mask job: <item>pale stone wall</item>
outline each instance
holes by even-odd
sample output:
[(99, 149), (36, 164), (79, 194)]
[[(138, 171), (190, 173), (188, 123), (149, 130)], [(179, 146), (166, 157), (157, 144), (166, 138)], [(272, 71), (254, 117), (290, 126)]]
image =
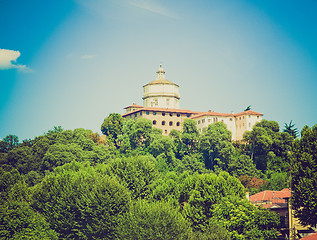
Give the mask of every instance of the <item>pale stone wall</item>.
[(262, 120), (262, 116), (256, 115), (244, 115), (236, 117), (236, 140), (240, 141), (241, 139), (242, 141), (243, 137), (244, 132), (249, 131), (251, 131), (254, 125)]
[(151, 84), (144, 86), (144, 92), (143, 96), (144, 102), (144, 107), (150, 107), (169, 108), (173, 108), (177, 109), (180, 107), (179, 104), (179, 100), (180, 96), (179, 93), (179, 88), (177, 85), (173, 84), (165, 84), (161, 83), (163, 84)]
[(232, 140), (236, 140), (235, 117), (215, 116), (203, 116), (201, 117), (193, 119), (197, 122), (197, 128), (200, 133), (201, 133), (206, 129), (208, 128), (208, 124), (209, 125), (216, 122), (222, 122), (226, 125), (228, 130), (231, 131), (232, 135), (231, 141)]
[(141, 117), (152, 121), (152, 126), (159, 129), (162, 129), (163, 135), (168, 135), (172, 129), (178, 130), (182, 131), (183, 121), (191, 115), (186, 113), (169, 112), (153, 111), (143, 110), (125, 117), (126, 118), (136, 119)]

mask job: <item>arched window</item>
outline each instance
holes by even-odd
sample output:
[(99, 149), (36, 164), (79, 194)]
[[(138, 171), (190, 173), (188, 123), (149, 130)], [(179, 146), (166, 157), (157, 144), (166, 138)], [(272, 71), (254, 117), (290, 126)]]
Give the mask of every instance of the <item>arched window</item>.
[(180, 126), (180, 122), (177, 122), (176, 125), (179, 126)]
[(165, 113), (163, 111), (162, 116), (165, 116)]
[(173, 124), (173, 122), (171, 120), (169, 123), (169, 126), (172, 126)]
[(156, 123), (156, 120), (153, 120), (153, 125), (156, 125), (157, 121)]
[(172, 113), (169, 114), (172, 118), (173, 114)]
[(162, 125), (165, 125), (165, 121), (162, 121)]

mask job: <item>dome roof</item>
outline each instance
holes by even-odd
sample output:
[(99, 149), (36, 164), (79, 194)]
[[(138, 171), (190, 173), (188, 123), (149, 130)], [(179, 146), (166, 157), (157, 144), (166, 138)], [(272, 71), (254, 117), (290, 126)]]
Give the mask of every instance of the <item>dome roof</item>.
[(176, 84), (171, 82), (165, 78), (165, 72), (163, 68), (162, 69), (162, 64), (160, 64), (160, 67), (156, 73), (157, 73), (157, 79), (156, 79), (149, 83), (145, 85), (144, 86), (144, 87), (149, 85), (160, 84), (166, 84), (179, 86)]

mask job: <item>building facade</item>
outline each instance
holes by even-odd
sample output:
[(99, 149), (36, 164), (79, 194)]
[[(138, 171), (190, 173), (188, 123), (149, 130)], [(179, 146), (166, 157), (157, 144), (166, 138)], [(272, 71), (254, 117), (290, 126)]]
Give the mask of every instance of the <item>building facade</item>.
[(232, 133), (232, 140), (239, 141), (243, 139), (243, 135), (245, 131), (250, 131), (255, 124), (257, 122), (261, 121), (263, 114), (255, 112), (250, 110), (235, 114), (233, 113), (220, 113), (212, 111), (203, 112), (181, 109), (179, 107), (180, 94), (178, 85), (167, 80), (165, 76), (165, 72), (161, 65), (157, 72), (157, 78), (153, 81), (143, 86), (143, 96), (144, 106), (134, 104), (127, 107), (125, 107), (126, 113), (122, 115), (125, 118), (136, 119), (142, 117), (151, 120), (154, 127), (162, 129), (164, 135), (168, 135), (172, 129), (178, 130), (182, 130), (183, 121), (187, 118), (194, 119), (197, 123), (197, 128), (201, 134), (211, 124), (217, 122), (223, 122)]

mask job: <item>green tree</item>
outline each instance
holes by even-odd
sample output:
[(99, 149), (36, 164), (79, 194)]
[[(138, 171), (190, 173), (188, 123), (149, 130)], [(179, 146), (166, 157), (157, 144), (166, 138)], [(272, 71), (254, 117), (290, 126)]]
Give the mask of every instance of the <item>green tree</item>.
[(228, 165), (228, 172), (235, 177), (238, 177), (242, 175), (256, 176), (259, 174), (257, 169), (255, 165), (248, 155), (241, 154), (237, 154), (233, 156), (232, 157)]
[(228, 170), (228, 166), (230, 159), (234, 152), (234, 148), (231, 142), (231, 132), (227, 128), (225, 124), (221, 122), (217, 122), (208, 126), (207, 130), (202, 135), (199, 142), (199, 148), (201, 153), (202, 153), (205, 160), (205, 165), (207, 169), (214, 169), (216, 165), (221, 170)]
[(183, 130), (181, 134), (182, 146), (182, 151), (184, 155), (188, 155), (196, 152), (198, 147), (199, 135), (199, 133), (197, 129), (197, 124), (194, 120), (190, 119), (185, 119), (183, 123)]
[(145, 240), (158, 239), (156, 240), (188, 239), (191, 230), (189, 225), (178, 210), (175, 209), (168, 204), (161, 201), (152, 203), (142, 200), (136, 202), (122, 219), (122, 225), (120, 225), (120, 235), (121, 239), (134, 239)]
[(295, 215), (299, 218), (302, 224), (307, 225), (313, 225), (313, 226), (317, 224), (317, 125), (314, 125), (311, 130), (308, 126), (304, 127), (301, 132), (301, 139), (296, 139), (293, 148), (293, 152), (291, 160), (291, 174), (292, 202), (292, 206), (295, 211)]
[[(186, 217), (192, 222), (192, 226), (195, 230), (204, 231), (206, 229), (208, 222), (213, 215), (212, 210), (215, 204), (221, 202), (224, 197), (232, 196), (236, 196), (239, 198), (245, 197), (244, 188), (239, 180), (231, 176), (225, 172), (221, 172), (218, 176), (215, 174), (204, 174), (196, 175), (195, 181), (191, 183), (194, 184), (191, 188), (188, 194), (189, 199), (183, 199), (189, 204), (185, 204), (183, 210)], [(181, 193), (183, 195), (187, 194)]]
[(10, 135), (6, 136), (3, 140), (0, 140), (0, 153), (6, 153), (13, 149), (19, 145), (19, 141), (17, 136), (15, 135)]
[(290, 134), (293, 138), (294, 139), (296, 139), (298, 135), (298, 130), (299, 129), (295, 128), (295, 124), (292, 123), (292, 119), (289, 124), (285, 123), (284, 126), (283, 132)]
[(173, 162), (175, 158), (175, 148), (173, 140), (169, 137), (161, 135), (158, 135), (152, 140), (149, 146), (149, 152), (155, 157), (157, 157), (163, 153), (166, 158), (168, 163), (173, 163)]
[(87, 163), (72, 162), (56, 168), (53, 172), (47, 175), (40, 184), (35, 185), (32, 195), (32, 207), (44, 215), (52, 228), (59, 233), (61, 239), (114, 239), (117, 235), (116, 227), (119, 223), (119, 216), (128, 210), (128, 204), (130, 201), (130, 195), (127, 189), (110, 177), (102, 174), (92, 167)]
[(24, 202), (11, 201), (7, 201), (2, 205), (0, 205), (0, 238), (3, 239), (32, 239), (41, 240), (58, 239), (58, 234), (54, 230), (50, 229), (50, 227), (43, 216), (38, 213), (31, 208), (28, 203)]
[(8, 163), (13, 166), (21, 173), (25, 174), (32, 170), (36, 171), (41, 165), (41, 161), (33, 156), (33, 152), (31, 147), (25, 146), (19, 146), (9, 151), (7, 159), (8, 159)]
[(144, 198), (150, 194), (151, 186), (158, 177), (159, 173), (155, 167), (155, 160), (150, 156), (136, 156), (134, 157), (126, 157), (115, 159), (105, 166), (102, 170), (103, 173), (114, 177), (118, 179), (120, 183), (131, 191), (133, 198)]
[(203, 232), (199, 231), (195, 231), (191, 233), (191, 235), (189, 239), (194, 240), (229, 240), (231, 239), (229, 231), (223, 226), (221, 224), (212, 222), (209, 222), (209, 223), (206, 228)]
[(244, 111), (248, 111), (251, 110), (251, 105), (247, 106), (244, 110)]
[(250, 202), (245, 199), (241, 199), (231, 196), (232, 197), (225, 198), (220, 202), (216, 204), (212, 210), (212, 215), (211, 222), (217, 224), (221, 224), (227, 228), (231, 235), (232, 239), (242, 239), (259, 240), (257, 239), (270, 240), (277, 239), (277, 228), (279, 224), (279, 216), (274, 212), (253, 206)]
[(111, 113), (108, 117), (104, 119), (104, 121), (101, 126), (101, 132), (107, 136), (108, 136), (114, 140), (114, 143), (119, 135), (122, 134), (122, 130), (124, 121), (125, 121), (121, 114), (117, 113)]
[(8, 169), (2, 169), (4, 168), (0, 167), (0, 194), (1, 198), (0, 199), (4, 199), (7, 194), (14, 184), (15, 184), (22, 179), (19, 172), (14, 168), (10, 166), (8, 166)]

